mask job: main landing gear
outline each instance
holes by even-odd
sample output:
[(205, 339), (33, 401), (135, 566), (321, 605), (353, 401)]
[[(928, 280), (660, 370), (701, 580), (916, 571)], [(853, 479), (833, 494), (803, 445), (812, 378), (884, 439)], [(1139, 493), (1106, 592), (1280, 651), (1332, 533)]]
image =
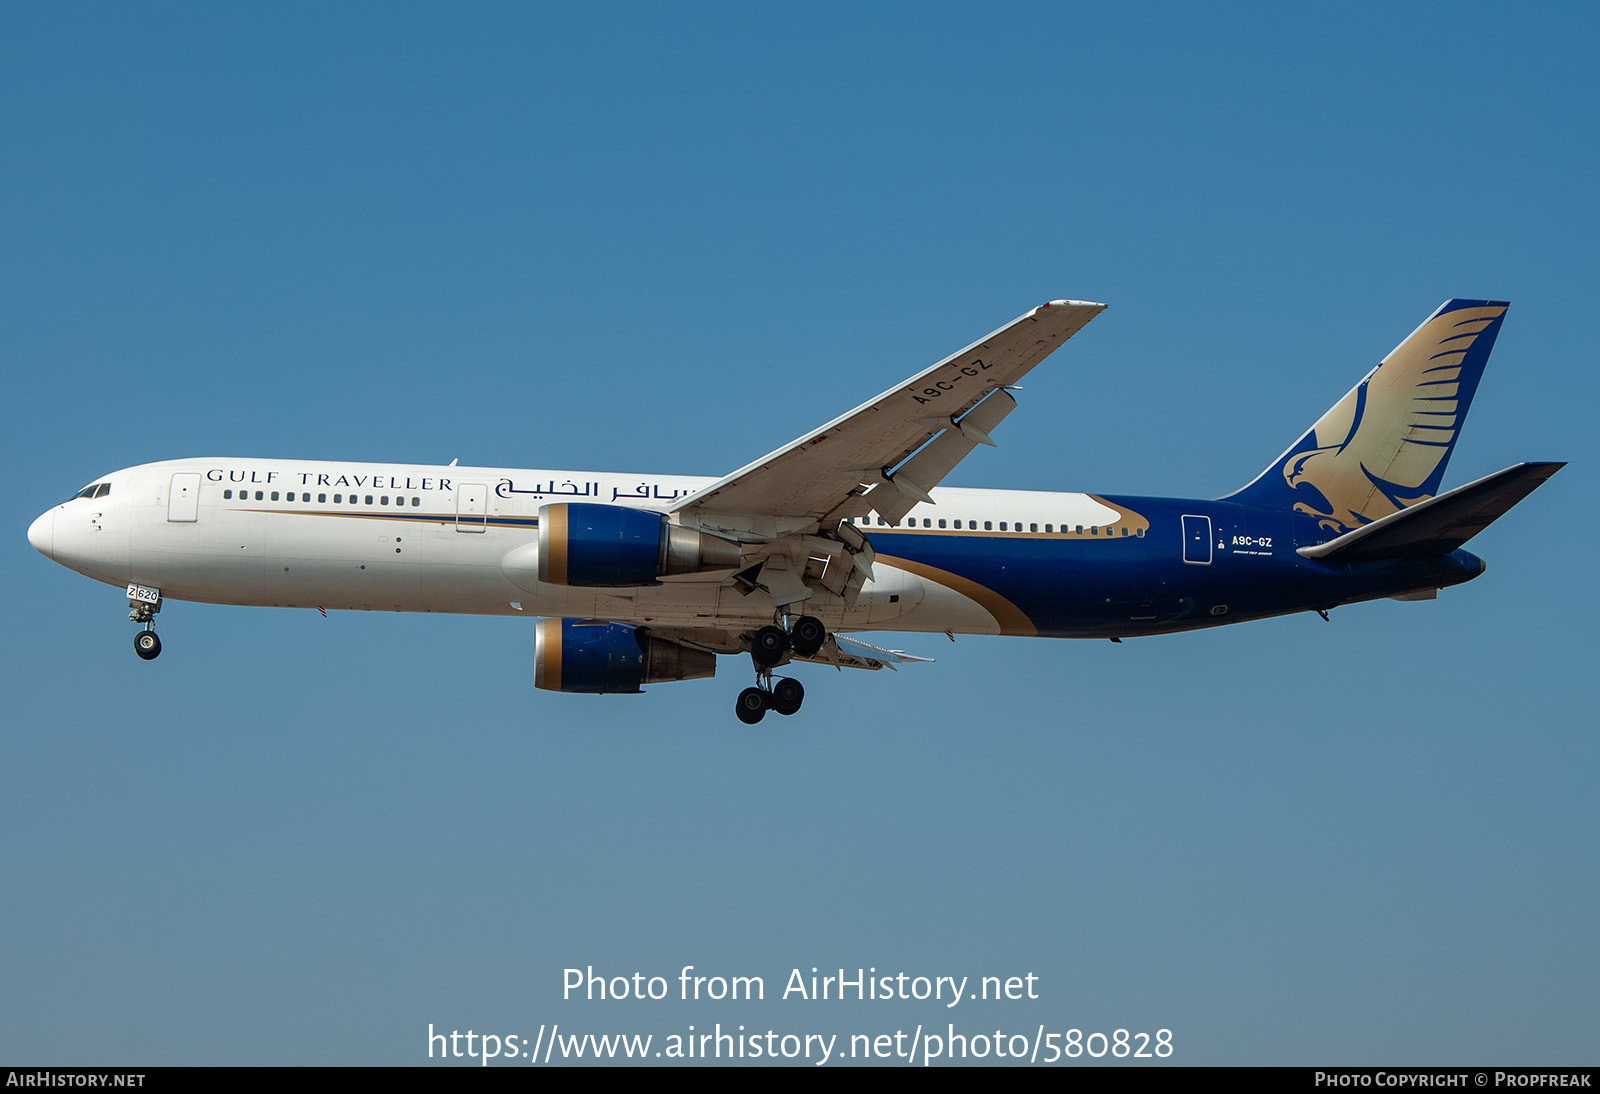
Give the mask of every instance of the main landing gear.
[(128, 589), (130, 609), (129, 620), (141, 625), (143, 629), (134, 636), (134, 650), (142, 660), (152, 660), (159, 656), (162, 648), (161, 642), (153, 628), (153, 616), (160, 610), (161, 599), (158, 591), (131, 584)]
[(791, 678), (771, 678), (769, 674), (763, 674), (770, 687), (754, 686), (742, 690), (736, 701), (736, 714), (743, 723), (752, 725), (761, 721), (768, 708), (786, 716), (798, 712), (804, 700), (804, 688), (798, 680)]
[(743, 690), (736, 699), (736, 714), (744, 724), (758, 724), (769, 708), (782, 715), (792, 715), (800, 709), (804, 698), (804, 688), (797, 679), (772, 677), (772, 670), (793, 655), (809, 657), (820, 651), (829, 636), (826, 627), (817, 617), (801, 616), (786, 629), (775, 624), (759, 628), (752, 637), (751, 654), (757, 674), (757, 685)]
[(786, 630), (778, 625), (766, 625), (757, 630), (752, 639), (751, 655), (759, 671), (775, 667), (781, 663), (790, 652), (802, 657), (811, 657), (820, 651), (829, 636), (825, 624), (814, 616), (801, 616)]

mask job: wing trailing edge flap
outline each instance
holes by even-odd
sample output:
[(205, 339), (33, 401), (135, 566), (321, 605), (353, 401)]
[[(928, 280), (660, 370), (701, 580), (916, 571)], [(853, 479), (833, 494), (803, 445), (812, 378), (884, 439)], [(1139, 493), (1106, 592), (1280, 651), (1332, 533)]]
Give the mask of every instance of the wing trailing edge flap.
[(810, 600), (814, 586), (842, 598), (847, 607), (853, 606), (866, 581), (872, 578), (875, 552), (862, 533), (851, 525), (840, 524), (835, 538), (813, 535), (791, 536), (772, 544), (762, 560), (733, 577), (735, 582), (748, 590), (759, 589), (768, 594), (778, 608)]
[(1326, 562), (1349, 563), (1447, 554), (1463, 545), (1565, 466), (1564, 462), (1524, 462), (1413, 505), (1319, 545), (1299, 548), (1299, 555)]
[(934, 504), (930, 493), (978, 444), (995, 445), (988, 435), (1018, 404), (1008, 391), (997, 389), (959, 419), (947, 420), (947, 427), (897, 468), (885, 474), (885, 481), (875, 485), (865, 496), (864, 503), (892, 523), (898, 522), (918, 503)]
[(831, 665), (840, 669), (848, 667), (872, 670), (878, 670), (886, 667), (892, 670), (902, 663), (930, 663), (935, 659), (911, 655), (903, 651), (886, 649), (844, 635), (830, 634), (827, 642), (815, 655), (807, 656), (792, 655), (793, 659)]
[[(875, 670), (907, 663), (930, 663), (935, 659), (911, 655), (903, 651), (887, 649), (843, 635), (830, 634), (825, 644), (815, 655), (807, 656), (791, 655), (792, 659), (833, 666), (839, 669), (848, 668)], [(689, 628), (648, 626), (643, 629), (655, 637), (718, 654), (729, 655), (741, 653), (748, 648), (739, 632), (718, 628)], [(603, 626), (604, 621), (594, 621)]]

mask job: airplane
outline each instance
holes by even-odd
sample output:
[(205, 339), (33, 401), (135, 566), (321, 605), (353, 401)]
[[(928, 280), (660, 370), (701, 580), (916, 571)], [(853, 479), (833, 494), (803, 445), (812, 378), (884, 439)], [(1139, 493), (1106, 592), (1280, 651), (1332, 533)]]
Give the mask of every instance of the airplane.
[(1485, 564), (1461, 546), (1563, 467), (1563, 462), (1524, 462), (1440, 493), (1446, 466), (1509, 305), (1503, 301), (1448, 300), (1253, 480), (1217, 500), (940, 487), (941, 481), (1015, 409), (1018, 381), (1104, 310), (1103, 303), (1053, 299), (858, 407), (723, 477), (243, 458), (200, 458), (150, 463), (103, 475), (32, 522), (28, 540), (51, 560), (126, 591), (138, 657), (153, 660), (163, 649), (152, 622), (166, 600), (303, 608), (535, 616), (534, 685), (547, 691), (636, 694), (645, 685), (713, 676), (719, 655), (748, 655), (756, 681), (737, 695), (736, 716), (746, 724), (799, 711), (806, 692), (798, 679), (774, 672), (799, 661), (870, 670), (927, 660), (850, 637), (878, 630), (1122, 640), (1331, 608), (1372, 599), (1422, 600), (1482, 574)]

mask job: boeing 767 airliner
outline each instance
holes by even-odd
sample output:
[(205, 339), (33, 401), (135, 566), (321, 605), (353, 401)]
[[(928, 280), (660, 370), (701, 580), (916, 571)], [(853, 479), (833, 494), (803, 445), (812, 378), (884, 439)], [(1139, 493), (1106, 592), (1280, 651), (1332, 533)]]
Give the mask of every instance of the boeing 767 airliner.
[(800, 710), (802, 684), (773, 671), (798, 660), (871, 670), (920, 659), (850, 638), (849, 632), (880, 630), (1117, 639), (1225, 624), (1385, 597), (1416, 601), (1481, 574), (1485, 564), (1461, 546), (1565, 465), (1558, 462), (1521, 463), (1440, 494), (1441, 479), (1508, 306), (1483, 299), (1447, 301), (1248, 485), (1218, 500), (946, 488), (938, 485), (1017, 406), (1011, 388), (1104, 308), (1102, 304), (1053, 300), (851, 411), (724, 477), (222, 458), (149, 463), (103, 476), (32, 522), (29, 541), (50, 559), (127, 592), (140, 658), (161, 653), (152, 621), (166, 599), (302, 608), (524, 615), (537, 617), (533, 683), (558, 692), (632, 693), (649, 684), (713, 676), (718, 654), (749, 654), (756, 682), (738, 695), (735, 712), (746, 723)]

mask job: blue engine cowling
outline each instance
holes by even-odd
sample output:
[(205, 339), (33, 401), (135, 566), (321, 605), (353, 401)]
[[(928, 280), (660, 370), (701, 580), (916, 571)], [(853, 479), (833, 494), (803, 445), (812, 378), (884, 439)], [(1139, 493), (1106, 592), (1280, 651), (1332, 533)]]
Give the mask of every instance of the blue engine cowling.
[(542, 619), (536, 624), (535, 687), (547, 690), (594, 694), (639, 693), (641, 685), (714, 676), (716, 654), (649, 635), (646, 629), (615, 623), (581, 623), (565, 619)]
[(658, 584), (661, 576), (737, 567), (741, 561), (737, 544), (671, 523), (665, 514), (621, 506), (590, 503), (555, 503), (539, 507), (538, 581), (549, 584), (582, 587), (634, 587)]

